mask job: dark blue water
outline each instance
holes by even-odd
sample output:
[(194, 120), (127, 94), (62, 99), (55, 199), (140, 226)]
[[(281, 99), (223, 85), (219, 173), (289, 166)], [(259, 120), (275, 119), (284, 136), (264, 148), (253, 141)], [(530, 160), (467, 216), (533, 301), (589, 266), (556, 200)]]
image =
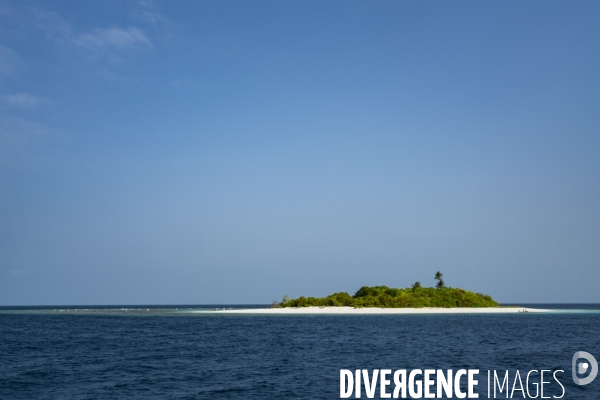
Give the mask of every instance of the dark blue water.
[[(587, 386), (576, 386), (571, 379), (571, 358), (576, 351), (585, 350), (600, 359), (600, 314), (597, 306), (578, 306), (587, 313), (560, 312), (549, 314), (475, 315), (297, 316), (259, 316), (191, 314), (179, 309), (156, 307), (80, 308), (60, 311), (53, 307), (32, 309), (0, 309), (0, 399), (339, 399), (339, 374), (341, 369), (480, 369), (479, 386), (480, 398), (487, 398), (487, 369), (510, 370), (511, 379), (517, 369), (523, 374), (532, 369), (565, 370), (559, 377), (566, 390), (565, 399), (600, 399), (600, 377)], [(560, 395), (562, 390), (556, 385), (549, 385), (547, 395)], [(545, 304), (545, 308), (563, 309), (576, 307), (553, 307)], [(516, 391), (514, 398), (524, 398)]]

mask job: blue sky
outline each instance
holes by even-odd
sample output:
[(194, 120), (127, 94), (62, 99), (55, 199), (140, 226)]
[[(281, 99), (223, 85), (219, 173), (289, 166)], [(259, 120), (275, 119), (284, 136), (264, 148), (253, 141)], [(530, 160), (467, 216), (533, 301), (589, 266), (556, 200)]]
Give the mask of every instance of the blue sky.
[(441, 269), (448, 285), (484, 292), (503, 302), (600, 302), (600, 74), (600, 2), (383, 2), (57, 1), (21, 2), (0, 1), (0, 305), (269, 303), (285, 294), (320, 296), (339, 291), (353, 292), (363, 285), (409, 286), (417, 280), (432, 286), (434, 273)]

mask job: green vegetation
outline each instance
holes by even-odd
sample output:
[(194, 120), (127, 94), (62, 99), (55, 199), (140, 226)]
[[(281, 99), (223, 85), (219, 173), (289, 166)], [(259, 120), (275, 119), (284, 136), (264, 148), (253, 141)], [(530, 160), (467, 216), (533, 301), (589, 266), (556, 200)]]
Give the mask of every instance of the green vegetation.
[(323, 298), (305, 297), (294, 299), (284, 296), (283, 300), (276, 307), (343, 306), (348, 306), (357, 308), (366, 307), (395, 308), (411, 308), (434, 307), (450, 308), (455, 307), (497, 307), (498, 303), (488, 295), (473, 292), (458, 288), (445, 287), (441, 274), (439, 271), (435, 277), (437, 283), (435, 288), (425, 288), (421, 286), (420, 282), (416, 282), (411, 288), (390, 288), (386, 286), (377, 286), (373, 287), (363, 286), (352, 296), (345, 292), (339, 292)]

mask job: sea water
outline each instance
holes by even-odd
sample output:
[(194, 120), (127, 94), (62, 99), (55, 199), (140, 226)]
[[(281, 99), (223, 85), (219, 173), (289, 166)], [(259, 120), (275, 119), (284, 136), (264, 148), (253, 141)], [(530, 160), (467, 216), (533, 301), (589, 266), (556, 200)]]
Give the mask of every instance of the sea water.
[[(587, 386), (576, 386), (571, 378), (571, 358), (576, 351), (586, 351), (600, 359), (600, 314), (598, 305), (524, 305), (558, 310), (547, 314), (427, 315), (301, 315), (212, 315), (208, 310), (233, 306), (210, 306), (152, 307), (146, 306), (90, 307), (0, 308), (0, 399), (340, 399), (340, 370), (373, 369), (480, 369), (478, 392), (481, 398), (487, 398), (487, 370), (509, 371), (512, 376), (516, 370), (526, 374), (530, 370), (565, 370), (560, 375), (565, 391), (564, 399), (600, 399), (600, 377)], [(517, 391), (512, 398), (524, 398)], [(561, 395), (559, 390), (545, 395)]]

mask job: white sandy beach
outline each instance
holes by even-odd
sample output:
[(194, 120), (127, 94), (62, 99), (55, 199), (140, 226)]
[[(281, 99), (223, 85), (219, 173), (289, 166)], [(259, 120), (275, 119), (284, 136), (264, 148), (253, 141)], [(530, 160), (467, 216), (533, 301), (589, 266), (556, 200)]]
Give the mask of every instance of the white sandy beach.
[(211, 311), (212, 313), (239, 314), (286, 314), (290, 315), (311, 314), (476, 314), (499, 313), (532, 313), (549, 312), (552, 310), (515, 307), (472, 308), (364, 308), (342, 307), (306, 307), (294, 308), (291, 307), (287, 308), (240, 309), (220, 310)]

